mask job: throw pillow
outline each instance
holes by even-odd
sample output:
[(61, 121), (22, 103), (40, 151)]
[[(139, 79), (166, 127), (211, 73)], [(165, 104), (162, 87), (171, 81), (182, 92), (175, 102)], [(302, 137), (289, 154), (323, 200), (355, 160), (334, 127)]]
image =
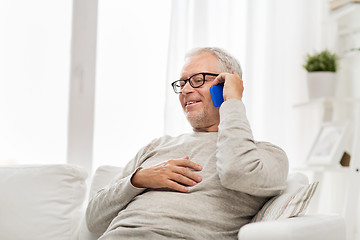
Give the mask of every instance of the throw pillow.
[(310, 201), (318, 185), (318, 182), (310, 183), (312, 184), (305, 183), (304, 177), (307, 179), (303, 174), (296, 173), (298, 174), (294, 174), (288, 178), (288, 186), (286, 190), (281, 194), (270, 199), (254, 217), (251, 222), (269, 221), (299, 216), (303, 215), (306, 211)]

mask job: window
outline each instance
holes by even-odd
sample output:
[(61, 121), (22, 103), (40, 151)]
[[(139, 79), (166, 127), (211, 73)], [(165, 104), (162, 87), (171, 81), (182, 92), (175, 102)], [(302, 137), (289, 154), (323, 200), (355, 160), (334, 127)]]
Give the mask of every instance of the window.
[(171, 1), (165, 0), (149, 1), (145, 0), (125, 1), (110, 0), (108, 1), (99, 1), (97, 63), (95, 110), (94, 152), (93, 169), (100, 165), (109, 164), (120, 166), (125, 164), (136, 154), (139, 149), (155, 138), (163, 135), (164, 121), (164, 101), (165, 95), (167, 58)]
[(69, 74), (71, 21), (72, 1), (36, 0), (32, 1), (24, 0), (14, 0), (10, 1), (0, 0), (0, 131), (0, 163), (66, 163), (66, 146)]

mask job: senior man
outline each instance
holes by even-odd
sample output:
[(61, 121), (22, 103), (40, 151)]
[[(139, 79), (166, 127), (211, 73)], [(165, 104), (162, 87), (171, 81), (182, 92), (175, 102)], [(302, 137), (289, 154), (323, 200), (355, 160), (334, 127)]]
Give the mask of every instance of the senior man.
[[(193, 128), (193, 132), (174, 137), (164, 136), (154, 140), (139, 151), (123, 170), (109, 185), (98, 192), (89, 203), (86, 214), (86, 218), (89, 230), (93, 232), (102, 233), (101, 240), (130, 239), (236, 239), (239, 228), (250, 221), (263, 205), (269, 197), (276, 195), (285, 188), (288, 171), (288, 160), (283, 150), (276, 146), (266, 142), (259, 142), (254, 140), (242, 100), (243, 86), (239, 62), (221, 48), (197, 48), (186, 55), (180, 79), (172, 84), (175, 93), (179, 94), (179, 100), (187, 119)], [(209, 88), (220, 83), (224, 83), (223, 93), (224, 101), (220, 107), (215, 107), (212, 102)]]

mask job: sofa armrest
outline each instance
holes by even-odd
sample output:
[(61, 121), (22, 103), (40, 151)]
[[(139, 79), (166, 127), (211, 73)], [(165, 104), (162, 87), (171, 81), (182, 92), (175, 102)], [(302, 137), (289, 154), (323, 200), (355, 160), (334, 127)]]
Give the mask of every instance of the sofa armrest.
[(345, 221), (341, 216), (333, 215), (306, 215), (304, 216), (291, 218), (274, 221), (250, 223), (242, 227), (239, 232), (238, 237), (239, 240), (261, 240), (265, 239), (270, 240), (301, 240), (299, 239), (314, 240), (322, 239), (333, 240), (346, 239)]

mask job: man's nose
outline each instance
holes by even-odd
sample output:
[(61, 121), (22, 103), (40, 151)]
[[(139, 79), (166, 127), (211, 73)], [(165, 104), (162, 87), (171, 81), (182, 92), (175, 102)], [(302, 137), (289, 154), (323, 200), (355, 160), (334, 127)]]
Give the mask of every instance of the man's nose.
[(194, 88), (191, 86), (189, 81), (187, 82), (186, 83), (183, 88), (182, 91), (183, 94), (187, 94), (188, 93), (193, 92)]

